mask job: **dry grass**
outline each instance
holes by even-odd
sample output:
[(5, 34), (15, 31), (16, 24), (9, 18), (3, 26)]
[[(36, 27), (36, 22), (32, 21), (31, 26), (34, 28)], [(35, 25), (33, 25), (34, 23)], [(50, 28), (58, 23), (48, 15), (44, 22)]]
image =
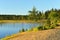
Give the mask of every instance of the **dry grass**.
[(45, 22), (47, 20), (40, 20), (36, 21), (32, 20), (0, 20), (0, 23), (13, 23), (17, 22), (21, 23), (20, 22), (26, 23), (30, 23), (33, 22), (31, 23), (40, 22), (38, 23), (42, 22)]

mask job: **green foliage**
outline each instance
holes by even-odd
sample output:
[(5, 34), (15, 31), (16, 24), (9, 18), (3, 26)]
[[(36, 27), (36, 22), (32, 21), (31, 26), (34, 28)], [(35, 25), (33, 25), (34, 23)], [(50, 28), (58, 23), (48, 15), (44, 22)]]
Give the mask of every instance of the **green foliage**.
[(18, 32), (25, 32), (25, 31), (24, 27), (23, 29)]
[(50, 13), (50, 11), (48, 10), (46, 11), (45, 12), (45, 19), (48, 19), (48, 17)]
[(38, 31), (38, 28), (36, 27), (32, 29), (34, 30), (32, 31)]
[(43, 26), (38, 26), (37, 28), (38, 30), (42, 30), (43, 28)]
[(22, 33), (23, 32), (26, 30), (22, 29)]
[(38, 12), (34, 6), (31, 12), (30, 10), (29, 12), (30, 13), (29, 16), (31, 20), (36, 20), (36, 17)]
[(52, 11), (51, 12), (48, 17), (49, 18), (52, 20), (54, 20), (58, 18), (58, 14), (56, 12)]

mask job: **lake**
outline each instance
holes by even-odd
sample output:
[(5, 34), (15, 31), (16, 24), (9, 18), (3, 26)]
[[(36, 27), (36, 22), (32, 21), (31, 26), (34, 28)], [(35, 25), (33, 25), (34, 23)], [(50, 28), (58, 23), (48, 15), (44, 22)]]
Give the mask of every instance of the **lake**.
[(22, 28), (27, 29), (31, 29), (29, 28), (35, 27), (42, 24), (37, 23), (0, 23), (0, 38), (3, 38), (7, 36), (11, 36), (10, 35), (18, 33)]

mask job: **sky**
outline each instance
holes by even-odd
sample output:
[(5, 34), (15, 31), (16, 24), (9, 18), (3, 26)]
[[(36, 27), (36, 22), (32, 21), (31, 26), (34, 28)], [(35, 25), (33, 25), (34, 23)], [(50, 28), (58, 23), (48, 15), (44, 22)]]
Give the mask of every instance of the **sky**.
[(60, 0), (0, 0), (0, 16), (1, 14), (6, 15), (25, 15), (29, 14), (28, 11), (31, 10), (32, 10), (33, 6), (35, 6), (37, 10), (41, 11), (45, 11), (53, 8), (60, 9)]

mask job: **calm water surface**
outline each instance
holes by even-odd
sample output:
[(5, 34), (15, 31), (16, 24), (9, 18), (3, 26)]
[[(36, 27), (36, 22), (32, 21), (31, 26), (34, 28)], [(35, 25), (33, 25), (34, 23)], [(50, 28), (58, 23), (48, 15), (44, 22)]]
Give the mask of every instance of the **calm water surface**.
[(31, 29), (29, 28), (34, 27), (40, 25), (39, 23), (0, 23), (0, 38), (7, 37), (5, 36), (10, 36), (10, 35), (18, 33), (22, 28), (27, 29)]

